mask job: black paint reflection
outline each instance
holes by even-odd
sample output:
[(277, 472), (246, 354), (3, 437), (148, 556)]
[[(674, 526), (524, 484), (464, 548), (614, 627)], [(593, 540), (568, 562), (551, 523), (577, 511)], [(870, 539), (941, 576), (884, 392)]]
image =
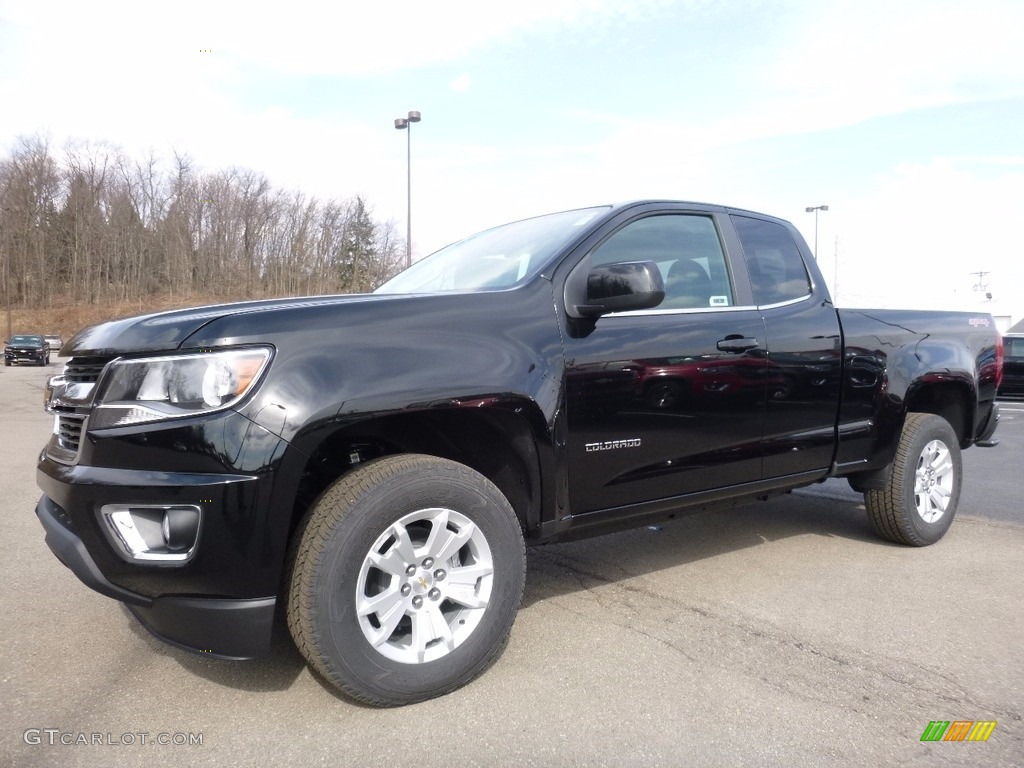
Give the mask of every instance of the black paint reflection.
[(722, 352), (717, 343), (731, 335), (756, 339), (764, 337), (762, 321), (757, 312), (724, 312), (602, 318), (591, 333), (566, 340), (566, 393), (569, 422), (568, 445), (571, 507), (573, 514), (757, 480), (761, 477), (760, 441), (765, 407), (765, 357), (756, 350), (745, 352)]

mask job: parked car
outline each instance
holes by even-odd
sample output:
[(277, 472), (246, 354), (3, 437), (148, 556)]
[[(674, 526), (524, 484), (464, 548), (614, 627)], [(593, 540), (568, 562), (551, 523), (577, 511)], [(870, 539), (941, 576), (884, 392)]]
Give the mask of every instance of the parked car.
[(49, 365), (50, 348), (43, 336), (39, 335), (17, 335), (5, 342), (4, 359), (4, 365), (9, 366), (14, 363), (31, 362), (41, 366)]
[(55, 355), (59, 354), (60, 350), (63, 345), (63, 341), (61, 335), (44, 335), (44, 338), (49, 345), (51, 354)]
[[(283, 616), (308, 663), (338, 690), (372, 705), (406, 704), (453, 691), (486, 670), (508, 639), (527, 577), (524, 545), (580, 537), (776, 494), (838, 476), (864, 494), (868, 520), (880, 536), (912, 547), (938, 543), (955, 518), (964, 470), (961, 450), (993, 444), (1003, 346), (990, 314), (834, 308), (809, 247), (791, 223), (750, 211), (684, 202), (648, 201), (558, 213), (497, 227), (426, 257), (369, 295), (290, 298), (174, 311), (105, 323), (80, 332), (64, 347), (71, 360), (47, 385), (46, 407), (56, 418), (35, 477), (43, 492), (36, 509), (50, 550), (88, 586), (123, 603), (155, 636), (208, 657), (248, 658), (269, 652), (275, 616)], [(947, 587), (941, 567), (924, 590)], [(897, 555), (890, 578), (900, 580)]]
[(1008, 334), (1003, 337), (1004, 353), (1003, 377), (998, 391), (1000, 395), (1011, 395), (1024, 396), (1024, 334)]

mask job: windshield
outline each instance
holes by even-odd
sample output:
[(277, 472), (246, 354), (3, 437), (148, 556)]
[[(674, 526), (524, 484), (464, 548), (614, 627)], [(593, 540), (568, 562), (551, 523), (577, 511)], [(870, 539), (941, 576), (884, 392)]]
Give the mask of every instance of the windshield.
[(592, 220), (608, 209), (601, 207), (563, 212), (524, 220), (490, 229), (448, 246), (419, 261), (378, 288), (376, 293), (425, 293), (463, 291), (498, 290), (508, 288), (534, 276)]
[(13, 345), (32, 347), (41, 347), (43, 342), (42, 338), (38, 336), (22, 335), (12, 337), (9, 343)]

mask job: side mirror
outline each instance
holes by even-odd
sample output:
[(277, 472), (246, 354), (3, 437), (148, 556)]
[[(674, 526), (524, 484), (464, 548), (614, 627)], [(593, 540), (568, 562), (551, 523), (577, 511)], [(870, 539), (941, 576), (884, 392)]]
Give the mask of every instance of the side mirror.
[(664, 282), (659, 268), (654, 262), (623, 262), (598, 266), (592, 269), (587, 277), (587, 303), (574, 307), (578, 316), (595, 318), (610, 313), (654, 308), (663, 301), (665, 294)]

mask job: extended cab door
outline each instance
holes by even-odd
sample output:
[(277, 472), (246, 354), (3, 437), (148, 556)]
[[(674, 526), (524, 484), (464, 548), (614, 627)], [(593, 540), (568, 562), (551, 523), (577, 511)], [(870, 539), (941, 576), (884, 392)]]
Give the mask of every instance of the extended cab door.
[(595, 265), (647, 260), (657, 264), (667, 287), (664, 302), (654, 309), (605, 315), (596, 320), (567, 320), (565, 382), (567, 416), (568, 498), (573, 516), (761, 479), (761, 441), (766, 400), (764, 326), (759, 311), (754, 308), (744, 268), (737, 271), (729, 262), (723, 237), (732, 237), (726, 214), (712, 210), (654, 210), (639, 213), (613, 227), (580, 261), (566, 282), (566, 307), (578, 299), (568, 294)]
[(807, 269), (811, 256), (801, 238), (789, 224), (744, 213), (733, 213), (731, 218), (744, 253), (754, 298), (764, 318), (768, 353), (766, 370), (767, 406), (764, 424), (764, 479), (826, 469), (830, 466), (835, 448), (842, 360), (842, 347), (838, 317), (816, 268)]

